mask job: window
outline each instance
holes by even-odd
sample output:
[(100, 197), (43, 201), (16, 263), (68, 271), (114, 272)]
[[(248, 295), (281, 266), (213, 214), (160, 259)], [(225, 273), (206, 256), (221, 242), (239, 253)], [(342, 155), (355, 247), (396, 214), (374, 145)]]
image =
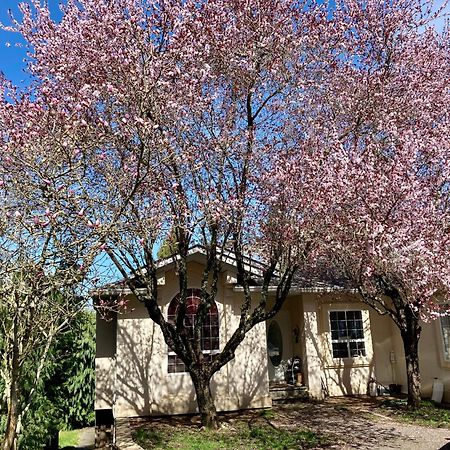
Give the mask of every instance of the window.
[(345, 358), (362, 356), (366, 356), (362, 315), (360, 310), (354, 311), (330, 311), (330, 323), (332, 347), (333, 358)]
[[(201, 329), (201, 347), (205, 358), (210, 360), (219, 350), (219, 324), (217, 307), (214, 302), (208, 312)], [(200, 290), (191, 288), (188, 292), (186, 302), (186, 313), (184, 319), (184, 326), (192, 337), (193, 335), (196, 315), (201, 303)], [(175, 373), (186, 372), (186, 368), (182, 360), (169, 348), (168, 361), (168, 373)], [(177, 295), (171, 302), (168, 309), (168, 321), (175, 324), (179, 304)]]
[(440, 318), (441, 329), (443, 344), (443, 352), (444, 358), (446, 361), (450, 361), (450, 317), (448, 316), (444, 316)]

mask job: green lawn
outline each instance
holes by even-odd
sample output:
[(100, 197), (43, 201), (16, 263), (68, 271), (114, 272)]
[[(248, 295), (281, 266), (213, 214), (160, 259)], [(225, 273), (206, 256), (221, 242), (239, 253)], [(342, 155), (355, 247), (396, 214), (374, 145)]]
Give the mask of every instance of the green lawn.
[(319, 435), (310, 431), (277, 429), (265, 422), (260, 421), (250, 426), (241, 422), (232, 427), (228, 426), (217, 431), (202, 430), (194, 427), (183, 427), (177, 428), (166, 425), (160, 425), (156, 428), (152, 428), (148, 425), (136, 430), (133, 436), (134, 440), (146, 450), (155, 449), (163, 449), (172, 450), (176, 449), (191, 450), (272, 450), (316, 448), (329, 442), (325, 436)]
[(435, 427), (450, 428), (450, 409), (444, 407), (440, 405), (436, 405), (430, 401), (422, 401), (420, 407), (415, 410), (407, 409), (406, 400), (386, 400), (381, 405), (382, 408), (397, 419), (403, 421), (411, 423), (416, 423), (422, 425)]
[(60, 431), (59, 434), (59, 447), (63, 449), (66, 447), (73, 447), (77, 445), (78, 445), (79, 440), (80, 436), (80, 430), (72, 430), (68, 431)]

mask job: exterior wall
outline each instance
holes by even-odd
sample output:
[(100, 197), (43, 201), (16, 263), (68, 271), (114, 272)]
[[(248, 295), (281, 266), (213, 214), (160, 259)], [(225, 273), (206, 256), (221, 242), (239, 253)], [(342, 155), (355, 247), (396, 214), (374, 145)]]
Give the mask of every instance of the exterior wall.
[[(369, 380), (374, 374), (374, 353), (371, 332), (371, 320), (369, 308), (363, 304), (355, 297), (350, 296), (303, 294), (304, 314), (304, 329), (306, 352), (306, 379), (309, 391), (311, 397), (320, 399), (329, 396), (366, 394)], [(351, 358), (333, 358), (332, 353), (329, 314), (333, 310), (362, 310), (366, 356), (362, 356)]]
[(370, 311), (371, 330), (374, 354), (374, 362), (375, 370), (374, 377), (378, 382), (387, 387), (391, 384), (401, 384), (398, 378), (399, 368), (399, 361), (396, 340), (396, 327), (393, 321), (387, 316), (382, 316), (372, 309)]
[[(373, 377), (381, 384), (387, 387), (391, 384), (401, 384), (403, 393), (407, 393), (406, 370), (403, 345), (399, 330), (389, 316), (382, 316), (351, 295), (341, 297), (331, 294), (324, 295), (312, 294), (302, 294), (303, 320), (302, 331), (305, 348), (304, 371), (310, 395), (314, 398), (322, 398), (326, 395), (333, 396), (355, 394), (366, 394), (369, 380)], [(438, 378), (444, 382), (444, 401), (450, 402), (450, 361), (444, 359), (442, 336), (439, 319), (429, 323), (422, 323), (422, 332), (419, 343), (419, 355), (423, 398), (430, 398), (432, 394), (433, 378)], [(333, 359), (331, 351), (331, 341), (328, 314), (332, 310), (359, 309), (363, 311), (366, 357)]]
[[(422, 329), (419, 344), (419, 365), (421, 373), (421, 392), (423, 398), (430, 398), (432, 394), (432, 389), (434, 378), (439, 378), (444, 384), (444, 396), (443, 401), (450, 402), (450, 361), (446, 361), (444, 358), (442, 337), (439, 319), (426, 323), (421, 323)], [(394, 325), (393, 330), (393, 339), (395, 354), (395, 369), (396, 383), (401, 384), (403, 393), (407, 392), (406, 368), (405, 363), (403, 345), (398, 329)]]
[(326, 393), (323, 375), (324, 362), (322, 357), (323, 353), (323, 340), (319, 333), (320, 313), (316, 296), (308, 295), (303, 295), (303, 307), (304, 311), (303, 318), (303, 339), (305, 343), (305, 353), (306, 357), (304, 363), (304, 373), (306, 385), (308, 386), (309, 395), (313, 398), (320, 399), (324, 398)]
[[(390, 317), (381, 316), (371, 309), (371, 320), (372, 338), (374, 345), (375, 379), (385, 386), (392, 384), (401, 384), (403, 393), (407, 393), (406, 366), (402, 339), (399, 330)], [(419, 343), (419, 364), (421, 372), (421, 390), (423, 398), (430, 398), (432, 394), (432, 389), (434, 378), (439, 378), (444, 384), (444, 401), (450, 402), (450, 361), (445, 361), (444, 357), (442, 336), (439, 319), (426, 323), (421, 323), (422, 331)]]
[[(115, 380), (105, 378), (105, 383), (96, 386), (99, 393), (98, 397), (103, 396), (107, 385), (113, 386), (114, 398), (113, 412), (115, 417), (124, 417), (196, 412), (195, 392), (188, 373), (169, 374), (167, 370), (168, 362), (168, 350), (159, 327), (149, 318), (145, 309), (136, 299), (129, 297), (128, 313), (119, 316), (117, 322), (117, 346)], [(211, 386), (218, 410), (233, 410), (245, 408), (266, 407), (272, 404), (269, 396), (266, 348), (266, 328), (263, 322), (249, 332), (244, 341), (237, 349), (235, 359), (222, 368), (213, 378)], [(241, 294), (234, 293), (232, 287), (225, 284), (225, 279), (221, 279), (216, 300), (220, 323), (220, 348), (222, 348), (239, 323), (240, 305)], [(164, 314), (167, 314), (168, 304), (178, 292), (178, 280), (173, 270), (165, 273), (165, 284), (160, 287), (160, 304)], [(191, 262), (189, 266), (189, 288), (195, 288), (200, 286), (202, 270), (201, 264)], [(105, 373), (108, 369), (104, 360), (98, 360), (97, 365), (101, 373)]]
[(95, 410), (106, 409), (111, 409), (114, 401), (114, 396), (113, 387), (115, 383), (115, 364), (116, 344), (117, 322), (117, 316), (115, 315), (107, 320), (105, 320), (97, 316), (96, 321), (96, 349), (95, 372), (96, 378), (95, 401)]
[[(434, 378), (439, 378), (444, 384), (444, 401), (450, 402), (450, 361), (444, 359), (443, 344), (441, 330), (440, 319), (427, 323), (422, 323), (422, 332), (419, 344), (420, 365), (422, 384), (422, 396), (430, 398), (432, 394), (432, 387)], [(406, 376), (405, 383), (406, 385)]]

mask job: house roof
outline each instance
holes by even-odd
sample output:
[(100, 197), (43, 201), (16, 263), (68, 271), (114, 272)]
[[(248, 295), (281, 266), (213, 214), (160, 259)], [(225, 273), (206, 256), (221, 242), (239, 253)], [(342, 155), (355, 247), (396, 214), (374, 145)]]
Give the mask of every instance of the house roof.
[[(352, 290), (346, 281), (329, 270), (324, 270), (313, 272), (304, 270), (295, 274), (289, 294), (293, 295), (301, 293), (321, 293)], [(255, 292), (260, 291), (262, 286), (265, 264), (259, 260), (245, 255), (244, 260), (244, 268), (251, 275), (250, 286), (250, 291)], [(126, 279), (124, 278), (112, 283), (101, 287), (90, 293), (94, 296), (124, 294), (132, 292), (126, 286)], [(237, 264), (235, 255), (231, 250), (225, 249), (219, 256), (222, 263), (222, 271), (229, 271), (236, 274), (237, 268)], [(207, 253), (206, 249), (203, 246), (197, 245), (188, 250), (187, 262), (193, 262), (204, 263)], [(156, 262), (157, 274), (162, 274), (175, 266), (176, 260), (180, 256), (175, 255), (157, 260)], [(242, 292), (244, 288), (236, 282), (234, 288), (234, 292)], [(269, 287), (269, 292), (275, 292), (278, 284), (274, 284)], [(275, 279), (279, 277), (275, 272)]]
[[(91, 296), (95, 297), (103, 295), (113, 295), (130, 293), (131, 292), (126, 286), (126, 279), (122, 278), (112, 283), (107, 284), (91, 291)], [(244, 268), (251, 276), (251, 284), (256, 286), (263, 275), (265, 266), (262, 262), (248, 256), (244, 256)], [(233, 252), (229, 249), (225, 249), (219, 256), (222, 263), (222, 271), (237, 272), (237, 267), (236, 258)], [(192, 246), (188, 251), (187, 262), (197, 262), (204, 265), (207, 254), (206, 248), (200, 245)], [(157, 270), (157, 274), (161, 274), (175, 266), (176, 260), (180, 257), (177, 255), (173, 255), (168, 257), (157, 260), (155, 264)], [(145, 268), (141, 270), (145, 273)], [(137, 288), (140, 288), (138, 284)]]
[[(317, 276), (308, 275), (299, 273), (294, 277), (288, 296), (304, 293), (317, 293), (346, 292), (352, 292), (355, 290), (343, 280), (335, 279), (324, 279)], [(250, 292), (257, 292), (262, 290), (262, 282), (250, 287)], [(275, 283), (268, 288), (268, 292), (276, 292), (278, 286)], [(243, 292), (243, 287), (238, 285), (234, 287), (234, 292)]]

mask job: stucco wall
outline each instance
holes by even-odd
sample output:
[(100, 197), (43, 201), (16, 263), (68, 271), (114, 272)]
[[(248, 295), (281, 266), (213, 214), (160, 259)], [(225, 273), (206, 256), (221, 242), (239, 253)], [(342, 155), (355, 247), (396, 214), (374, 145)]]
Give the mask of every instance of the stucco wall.
[[(439, 378), (444, 384), (444, 401), (450, 402), (450, 361), (445, 361), (442, 346), (442, 338), (439, 319), (428, 323), (421, 323), (422, 331), (419, 343), (419, 365), (421, 373), (421, 390), (423, 398), (430, 398), (432, 394), (432, 387), (434, 378)], [(403, 345), (399, 331), (393, 325), (393, 339), (396, 363), (395, 368), (396, 383), (401, 384), (403, 392), (407, 393), (407, 384)]]
[[(374, 375), (374, 352), (372, 342), (369, 308), (350, 295), (303, 294), (304, 326), (306, 353), (306, 371), (307, 383), (311, 397), (316, 398), (322, 398), (327, 395), (332, 396), (366, 394), (369, 380)], [(329, 314), (331, 310), (361, 310), (362, 314), (366, 355), (352, 358), (333, 358), (332, 356)]]
[[(304, 294), (302, 298), (304, 323), (303, 328), (305, 347), (305, 375), (310, 394), (314, 398), (322, 398), (326, 395), (366, 394), (368, 381), (373, 377), (386, 387), (393, 383), (402, 385), (402, 392), (407, 393), (406, 372), (403, 345), (399, 331), (389, 316), (382, 316), (361, 302), (355, 297), (348, 295), (339, 296), (333, 295)], [(328, 314), (331, 309), (343, 310), (348, 309), (362, 309), (365, 323), (365, 330), (366, 357), (338, 359), (332, 359)], [(434, 377), (444, 381), (444, 401), (450, 402), (450, 361), (444, 361), (442, 339), (439, 320), (428, 323), (422, 323), (422, 332), (419, 345), (419, 354), (422, 384), (422, 397), (427, 398), (431, 397)]]
[(303, 339), (305, 343), (305, 349), (304, 372), (305, 380), (309, 393), (312, 398), (322, 399), (326, 393), (323, 375), (323, 351), (322, 338), (319, 333), (320, 313), (318, 309), (318, 305), (316, 296), (306, 295), (302, 295), (304, 315), (303, 313)]
[(298, 356), (304, 359), (304, 337), (302, 333), (303, 327), (303, 307), (300, 295), (295, 295), (286, 299), (283, 309), (288, 313), (290, 320), (290, 326), (287, 337), (292, 347), (291, 354), (286, 356), (289, 358), (293, 356)]
[(444, 401), (450, 402), (450, 361), (446, 361), (444, 358), (442, 338), (439, 319), (432, 322), (422, 324), (422, 334), (419, 345), (420, 365), (422, 380), (422, 393), (424, 397), (431, 397), (433, 380), (435, 377), (441, 379), (444, 384)]
[(393, 383), (400, 384), (397, 375), (399, 362), (396, 350), (395, 325), (393, 321), (387, 316), (382, 316), (370, 308), (371, 331), (374, 353), (375, 379), (384, 386), (388, 386)]
[[(159, 327), (150, 320), (144, 307), (137, 300), (130, 297), (128, 307), (129, 313), (118, 316), (117, 324), (117, 350), (114, 389), (114, 417), (141, 416), (155, 414), (171, 414), (196, 412), (195, 392), (189, 374), (185, 373), (169, 374), (167, 369), (168, 361), (167, 354), (168, 350)], [(221, 369), (213, 378), (211, 385), (218, 410), (231, 410), (250, 407), (263, 407), (271, 405), (268, 389), (268, 381), (266, 347), (266, 328), (263, 322), (249, 332), (244, 341), (237, 350), (235, 359)], [(216, 300), (219, 313), (220, 327), (220, 349), (238, 325), (242, 294), (234, 293), (232, 287), (225, 284), (225, 279), (221, 279)], [(168, 304), (178, 292), (178, 281), (173, 270), (165, 273), (165, 284), (160, 287), (160, 303), (164, 314), (167, 314)], [(196, 263), (189, 263), (189, 288), (200, 287), (202, 266)]]
[(104, 409), (111, 409), (114, 401), (114, 396), (113, 387), (115, 383), (115, 364), (116, 344), (117, 322), (117, 316), (112, 314), (107, 320), (103, 319), (98, 315), (96, 319), (96, 353), (95, 370), (96, 378), (95, 401), (95, 410)]
[[(371, 310), (371, 325), (374, 350), (375, 375), (377, 380), (385, 386), (393, 383), (402, 385), (402, 392), (407, 393), (406, 369), (402, 339), (398, 328), (388, 316), (382, 316)], [(444, 384), (444, 401), (450, 402), (450, 361), (445, 361), (442, 346), (442, 338), (439, 319), (428, 323), (421, 322), (422, 331), (419, 343), (419, 364), (421, 372), (421, 390), (423, 398), (429, 398), (432, 394), (432, 387), (434, 378), (440, 378)]]

